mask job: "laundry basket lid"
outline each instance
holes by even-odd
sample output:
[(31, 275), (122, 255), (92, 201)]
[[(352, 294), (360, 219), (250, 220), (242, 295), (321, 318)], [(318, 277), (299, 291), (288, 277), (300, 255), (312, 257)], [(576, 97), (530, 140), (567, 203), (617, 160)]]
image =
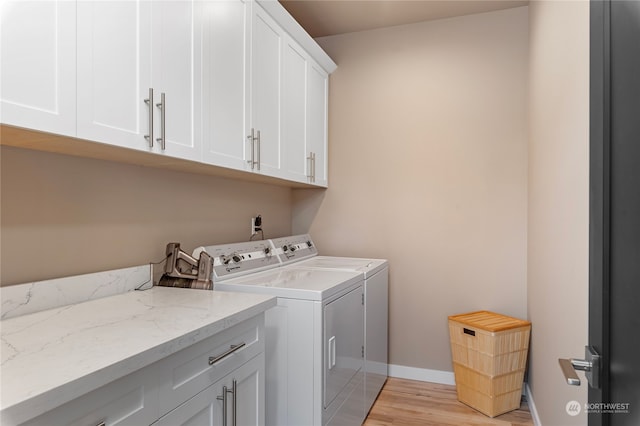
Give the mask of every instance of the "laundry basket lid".
[(532, 325), (529, 321), (519, 319), (492, 312), (488, 311), (477, 311), (469, 313), (450, 316), (448, 317), (450, 321), (455, 321), (465, 325), (491, 332), (497, 332)]

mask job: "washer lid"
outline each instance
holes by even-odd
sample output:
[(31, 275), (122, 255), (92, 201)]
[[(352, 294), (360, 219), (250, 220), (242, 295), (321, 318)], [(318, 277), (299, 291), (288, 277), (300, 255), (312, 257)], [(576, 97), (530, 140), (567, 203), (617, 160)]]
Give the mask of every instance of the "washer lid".
[(370, 277), (388, 265), (388, 261), (384, 259), (351, 258), (347, 257), (319, 256), (315, 256), (315, 257), (299, 262), (291, 266), (301, 267), (316, 268), (339, 270), (344, 270), (362, 272), (366, 278)]
[(242, 277), (222, 281), (214, 282), (215, 290), (250, 292), (271, 295), (285, 298), (320, 301), (340, 292), (363, 280), (363, 274), (359, 272), (336, 270), (301, 268), (293, 266), (249, 275)]

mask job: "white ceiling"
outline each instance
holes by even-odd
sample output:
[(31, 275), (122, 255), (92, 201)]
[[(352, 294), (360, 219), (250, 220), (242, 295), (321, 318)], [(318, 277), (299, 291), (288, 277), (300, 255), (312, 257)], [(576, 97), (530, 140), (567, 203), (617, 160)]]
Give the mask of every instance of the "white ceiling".
[(528, 5), (529, 0), (278, 0), (313, 38), (405, 24), (492, 11)]

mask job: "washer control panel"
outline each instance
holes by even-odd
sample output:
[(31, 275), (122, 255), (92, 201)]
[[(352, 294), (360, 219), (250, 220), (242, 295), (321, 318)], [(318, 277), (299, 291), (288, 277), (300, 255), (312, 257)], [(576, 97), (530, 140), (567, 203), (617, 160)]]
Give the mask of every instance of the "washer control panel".
[(277, 238), (271, 240), (274, 247), (275, 253), (280, 259), (283, 264), (290, 263), (308, 258), (317, 255), (317, 250), (311, 238), (308, 234)]
[(280, 265), (280, 261), (270, 241), (268, 240), (255, 241), (222, 245), (200, 247), (194, 250), (193, 256), (198, 258), (201, 251), (205, 251), (213, 258), (214, 262), (213, 268), (214, 280), (226, 279), (276, 267)]

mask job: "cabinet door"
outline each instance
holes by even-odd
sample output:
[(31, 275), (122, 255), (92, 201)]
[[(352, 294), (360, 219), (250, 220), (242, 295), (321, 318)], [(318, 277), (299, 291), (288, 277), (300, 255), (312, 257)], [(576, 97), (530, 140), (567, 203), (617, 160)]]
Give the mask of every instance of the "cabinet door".
[(247, 137), (249, 133), (248, 126), (249, 99), (248, 74), (250, 59), (250, 1), (246, 0), (207, 1), (203, 5), (203, 34), (202, 45), (203, 87), (202, 118), (203, 140), (203, 161), (211, 164), (243, 170), (249, 167), (245, 154), (250, 147)]
[(328, 85), (328, 75), (323, 69), (312, 61), (309, 61), (307, 90), (307, 157), (312, 157), (313, 159), (307, 162), (308, 167), (312, 168), (307, 174), (313, 176), (310, 182), (320, 186), (327, 186), (328, 182), (327, 169), (328, 165), (327, 132), (328, 121), (327, 117)]
[(217, 401), (217, 397), (221, 395), (221, 386), (215, 383), (159, 419), (157, 422), (153, 423), (154, 426), (219, 426), (226, 426), (223, 422), (221, 407), (221, 401)]
[(248, 0), (207, 1), (203, 6), (202, 53), (203, 79), (202, 84), (203, 91), (202, 114), (203, 149), (203, 162), (240, 170), (246, 169), (250, 166), (245, 160), (245, 150), (250, 147), (248, 139), (249, 88), (248, 72), (250, 60), (249, 55), (251, 28), (249, 24), (251, 4)]
[(255, 132), (260, 132), (259, 149), (256, 150), (255, 159), (259, 164), (255, 167), (262, 173), (274, 176), (280, 176), (281, 164), (281, 135), (280, 131), (281, 115), (281, 77), (282, 49), (284, 33), (280, 27), (258, 4), (254, 2), (252, 16), (251, 74), (251, 126)]
[[(253, 425), (264, 425), (264, 354), (262, 353), (251, 360), (164, 416), (156, 422), (154, 426), (195, 426), (236, 424), (240, 426)], [(226, 423), (225, 416), (224, 403), (226, 403)], [(236, 407), (235, 414), (233, 408), (235, 402)], [(234, 414), (238, 417), (233, 419)], [(235, 380), (235, 394), (234, 389)]]
[(307, 68), (308, 59), (304, 51), (288, 35), (285, 40), (283, 59), (282, 104), (282, 128), (283, 150), (283, 171), (286, 178), (301, 182), (308, 182), (307, 172), (306, 145), (307, 133), (306, 129), (307, 117)]
[(150, 142), (143, 137), (149, 133), (149, 115), (155, 107), (145, 103), (151, 86), (151, 1), (126, 1), (79, 1), (77, 5), (78, 23), (77, 87), (78, 91), (77, 103), (78, 107), (78, 137), (100, 142), (138, 149), (148, 149)]
[[(236, 424), (242, 426), (248, 425), (255, 426), (265, 424), (265, 363), (264, 352), (241, 367), (227, 377), (226, 382), (227, 386), (233, 387), (234, 379), (236, 383), (236, 393), (235, 395), (237, 407), (236, 414)], [(233, 400), (230, 403), (230, 413), (232, 413), (232, 408)]]
[[(159, 362), (160, 370), (163, 376), (159, 387), (160, 405), (165, 410), (160, 414), (165, 414), (224, 377), (264, 351), (265, 344), (262, 314), (251, 319), (232, 326), (213, 336), (182, 350)], [(211, 356), (218, 359), (214, 364), (208, 364)], [(233, 346), (237, 346), (239, 350), (227, 353)]]
[(76, 135), (76, 3), (72, 1), (3, 1), (0, 6), (1, 22), (0, 40), (1, 64), (0, 106), (2, 123), (71, 136)]
[(150, 367), (135, 372), (88, 393), (57, 408), (21, 424), (21, 426), (49, 426), (53, 425), (80, 426), (106, 424), (110, 426), (136, 426), (149, 424), (158, 418), (158, 412), (157, 371)]
[[(200, 161), (201, 156), (199, 126), (199, 115), (202, 89), (201, 84), (201, 11), (202, 3), (191, 0), (165, 0), (152, 3), (152, 46), (152, 86), (155, 91), (155, 136), (161, 138), (164, 130), (164, 142), (159, 142), (156, 151), (175, 157)], [(164, 93), (164, 104), (157, 106), (160, 101)]]

